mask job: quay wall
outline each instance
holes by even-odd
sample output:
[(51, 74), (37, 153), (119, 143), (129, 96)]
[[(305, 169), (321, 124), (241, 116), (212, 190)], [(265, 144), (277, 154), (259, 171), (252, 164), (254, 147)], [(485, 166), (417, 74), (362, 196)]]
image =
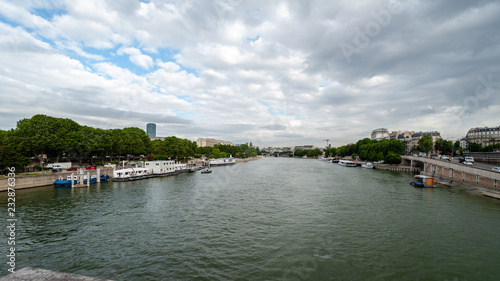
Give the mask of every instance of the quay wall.
[[(15, 179), (15, 184), (14, 189), (21, 189), (52, 185), (55, 181), (61, 177), (64, 179), (71, 175), (72, 172), (63, 171), (63, 172), (54, 173), (48, 172), (45, 174), (41, 175), (24, 176), (21, 174), (16, 174)], [(0, 191), (8, 191), (8, 177), (0, 178)], [(100, 175), (108, 175), (112, 176), (113, 172), (113, 168), (100, 168)], [(90, 171), (90, 175), (95, 175), (97, 170), (84, 170), (84, 176)], [(73, 171), (74, 175), (79, 174), (79, 171)]]
[(403, 156), (403, 159), (408, 162), (423, 162), (424, 167), (423, 172), (429, 175), (434, 171), (434, 176), (450, 179), (457, 181), (476, 184), (500, 191), (500, 173), (485, 169), (474, 167), (466, 166), (462, 164), (452, 163), (434, 159), (410, 156)]
[(401, 172), (412, 173), (418, 173), (420, 172), (420, 168), (416, 167), (404, 166), (400, 165), (380, 164), (374, 164), (374, 169), (384, 170), (391, 171)]

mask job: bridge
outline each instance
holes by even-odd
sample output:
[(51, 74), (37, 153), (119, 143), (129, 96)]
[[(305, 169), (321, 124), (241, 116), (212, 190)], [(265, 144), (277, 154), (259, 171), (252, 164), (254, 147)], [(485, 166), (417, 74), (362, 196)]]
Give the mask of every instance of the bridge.
[(457, 182), (466, 182), (484, 186), (496, 191), (500, 192), (499, 184), (500, 180), (500, 173), (493, 170), (463, 165), (463, 164), (440, 160), (423, 157), (409, 156), (402, 156), (403, 160), (402, 166), (416, 166), (421, 168), (422, 173), (429, 174), (429, 175), (433, 173), (436, 178), (440, 177)]

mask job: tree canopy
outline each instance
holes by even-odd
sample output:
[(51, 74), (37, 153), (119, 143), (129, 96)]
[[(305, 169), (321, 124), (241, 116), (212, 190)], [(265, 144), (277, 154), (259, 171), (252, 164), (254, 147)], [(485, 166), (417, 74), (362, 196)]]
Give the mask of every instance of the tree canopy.
[(354, 144), (350, 144), (339, 147), (336, 149), (336, 153), (338, 156), (343, 157), (350, 155), (358, 155), (360, 159), (365, 160), (372, 161), (376, 161), (385, 160), (389, 153), (392, 153), (400, 155), (405, 153), (405, 143), (399, 140), (390, 140), (384, 139), (379, 141), (375, 140), (372, 140), (368, 138), (363, 138), (365, 139), (360, 140)]
[(419, 151), (427, 153), (433, 150), (433, 144), (432, 137), (428, 135), (426, 135), (421, 138), (421, 139), (418, 140), (418, 144), (417, 148)]

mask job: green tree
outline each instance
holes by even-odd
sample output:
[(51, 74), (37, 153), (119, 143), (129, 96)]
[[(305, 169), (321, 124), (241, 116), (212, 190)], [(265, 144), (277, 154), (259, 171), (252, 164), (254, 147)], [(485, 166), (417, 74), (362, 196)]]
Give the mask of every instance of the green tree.
[(214, 148), (212, 151), (211, 155), (210, 153), (210, 158), (221, 158), (220, 154), (221, 154), (220, 150), (218, 148)]
[(332, 157), (336, 155), (336, 148), (333, 147), (331, 148), (326, 149), (325, 154), (326, 157)]
[(402, 161), (402, 159), (401, 155), (393, 152), (389, 152), (385, 158), (384, 161), (384, 163), (389, 164), (400, 164)]
[(18, 170), (23, 170), (26, 165), (30, 164), (31, 160), (27, 157), (23, 156), (10, 146), (0, 146), (0, 171), (2, 172), (6, 172), (6, 168), (11, 167), (15, 167), (17, 171)]
[(428, 135), (424, 135), (418, 142), (418, 147), (419, 151), (427, 153), (433, 150), (433, 144), (432, 137)]
[(481, 144), (473, 142), (474, 143), (469, 143), (469, 151), (472, 152), (482, 152), (483, 150), (483, 148)]
[(42, 164), (43, 159), (43, 155), (51, 150), (58, 150), (54, 147), (56, 132), (56, 118), (39, 114), (40, 115), (35, 115), (31, 118), (26, 118), (17, 122), (17, 126), (12, 135), (12, 140), (16, 150), (25, 155), (32, 155), (38, 158)]
[(446, 140), (439, 138), (441, 139), (437, 139), (435, 145), (435, 149), (441, 152), (441, 154), (451, 154), (453, 150), (453, 146), (451, 141)]

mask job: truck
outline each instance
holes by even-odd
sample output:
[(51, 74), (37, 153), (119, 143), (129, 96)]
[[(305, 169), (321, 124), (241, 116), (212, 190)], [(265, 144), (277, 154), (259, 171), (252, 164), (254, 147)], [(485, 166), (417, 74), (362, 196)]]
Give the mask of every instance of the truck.
[(51, 163), (47, 164), (48, 169), (49, 168), (58, 169), (67, 169), (71, 167), (72, 165), (72, 163), (70, 162), (60, 162), (58, 163)]

